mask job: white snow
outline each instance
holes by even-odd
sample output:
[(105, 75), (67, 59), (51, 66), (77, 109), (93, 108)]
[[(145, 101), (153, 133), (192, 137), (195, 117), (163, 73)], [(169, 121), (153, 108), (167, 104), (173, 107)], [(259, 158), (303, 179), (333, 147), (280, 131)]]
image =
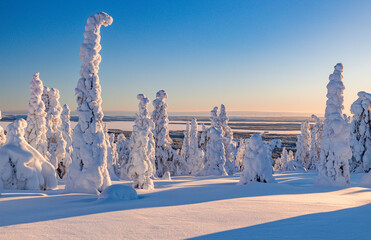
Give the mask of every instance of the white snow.
[[(155, 180), (156, 191), (138, 190), (138, 199), (127, 201), (98, 201), (97, 195), (87, 194), (65, 194), (63, 190), (43, 191), (26, 191), (2, 190), (0, 198), (0, 235), (2, 239), (55, 239), (59, 238), (72, 239), (181, 239), (196, 237), (202, 239), (261, 239), (265, 240), (280, 239), (355, 239), (359, 240), (368, 239), (371, 234), (369, 223), (371, 208), (371, 192), (369, 188), (356, 187), (364, 174), (352, 174), (350, 188), (316, 187), (314, 183), (317, 176), (315, 172), (303, 173), (290, 172), (274, 174), (277, 183), (256, 183), (238, 186), (239, 176), (217, 177), (196, 177), (190, 176), (174, 177), (173, 181)], [(130, 186), (131, 182), (121, 181), (113, 183)]]

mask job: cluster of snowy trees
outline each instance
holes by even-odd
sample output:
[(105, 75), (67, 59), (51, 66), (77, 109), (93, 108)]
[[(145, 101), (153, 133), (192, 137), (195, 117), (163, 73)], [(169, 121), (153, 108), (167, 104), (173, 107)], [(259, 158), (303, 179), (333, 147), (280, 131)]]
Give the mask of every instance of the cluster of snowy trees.
[(58, 89), (45, 87), (39, 77), (39, 73), (35, 73), (30, 84), (31, 94), (28, 110), (27, 121), (20, 119), (9, 125), (5, 136), (4, 131), (0, 126), (0, 189), (41, 189), (56, 188), (57, 178), (66, 179), (65, 189), (69, 192), (99, 193), (111, 185), (111, 180), (133, 180), (133, 188), (146, 189), (154, 189), (153, 180), (160, 178), (169, 180), (176, 175), (214, 175), (225, 176), (241, 172), (240, 184), (255, 182), (274, 183), (273, 170), (296, 171), (318, 170), (319, 174), (317, 184), (342, 186), (350, 183), (350, 172), (371, 172), (371, 124), (370, 120), (371, 94), (360, 92), (359, 97), (352, 105), (353, 121), (343, 113), (343, 92), (345, 88), (342, 80), (343, 65), (338, 63), (329, 78), (325, 117), (324, 123), (313, 114), (315, 122), (312, 128), (307, 120), (301, 124), (301, 133), (298, 137), (296, 154), (283, 148), (281, 157), (273, 161), (272, 152), (275, 147), (281, 147), (281, 140), (263, 141), (262, 135), (254, 134), (248, 139), (234, 140), (232, 130), (228, 125), (229, 120), (224, 104), (211, 110), (210, 126), (201, 125), (201, 132), (195, 118), (188, 122), (184, 134), (183, 146), (180, 151), (173, 149), (168, 127), (169, 123), (166, 100), (168, 96), (165, 90), (158, 91), (153, 102), (154, 110), (150, 116), (148, 109), (150, 101), (144, 94), (138, 94), (139, 108), (130, 138), (126, 139), (125, 134), (109, 135), (103, 121), (101, 90), (98, 73), (101, 60), (100, 27), (112, 24), (113, 20), (108, 14), (101, 12), (90, 16), (85, 27), (84, 42), (80, 48), (80, 59), (82, 63), (79, 80), (75, 91), (79, 121), (72, 132), (70, 120), (70, 108), (66, 105), (60, 106)]

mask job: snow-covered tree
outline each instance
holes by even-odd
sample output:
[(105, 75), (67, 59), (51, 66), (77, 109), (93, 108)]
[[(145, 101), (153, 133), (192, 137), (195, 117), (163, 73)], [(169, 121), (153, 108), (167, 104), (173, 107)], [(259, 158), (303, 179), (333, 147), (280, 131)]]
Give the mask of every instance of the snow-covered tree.
[(327, 98), (323, 134), (323, 138), (321, 144), (321, 151), (319, 163), (317, 166), (319, 173), (317, 184), (320, 185), (344, 186), (350, 184), (349, 160), (351, 159), (352, 155), (350, 144), (350, 127), (349, 120), (342, 112), (343, 108), (343, 92), (345, 88), (342, 79), (343, 65), (339, 62), (335, 67), (334, 73), (330, 75), (329, 79), (330, 81), (327, 86), (328, 91)]
[(274, 168), (275, 170), (279, 170), (283, 168), (284, 164), (288, 162), (289, 154), (287, 150), (286, 151), (286, 147), (283, 147), (282, 151), (281, 156), (274, 161)]
[(186, 126), (186, 128), (184, 132), (184, 137), (182, 146), (181, 151), (181, 155), (187, 162), (189, 155), (190, 137), (190, 123), (191, 122), (187, 121)]
[(236, 166), (240, 172), (241, 171), (243, 170), (243, 161), (245, 154), (246, 146), (247, 148), (248, 139), (241, 139), (239, 142), (238, 149), (237, 147), (236, 162)]
[(73, 146), (72, 163), (70, 166), (66, 186), (66, 191), (95, 193), (103, 191), (107, 186), (112, 185), (107, 168), (107, 148), (103, 123), (103, 112), (101, 106), (102, 101), (101, 94), (101, 87), (99, 82), (98, 71), (101, 60), (99, 53), (101, 49), (100, 40), (100, 29), (102, 25), (107, 26), (111, 24), (113, 20), (111, 16), (103, 12), (95, 14), (88, 18), (85, 28), (84, 41), (80, 48), (80, 59), (82, 62), (80, 73), (81, 78), (79, 80), (75, 91), (77, 98), (77, 109), (79, 120), (73, 132)]
[[(6, 140), (6, 136), (4, 132), (4, 130), (0, 125), (0, 148), (5, 144)], [(0, 110), (0, 120), (2, 119), (2, 115)]]
[(27, 127), (25, 133), (25, 138), (28, 143), (38, 151), (40, 152), (43, 157), (48, 157), (47, 145), (46, 130), (47, 132), (46, 123), (46, 117), (45, 106), (41, 98), (43, 93), (43, 84), (39, 77), (39, 73), (35, 73), (32, 80), (30, 84), (30, 88), (31, 96), (29, 102), (27, 120)]
[(147, 108), (150, 101), (142, 94), (138, 94), (137, 98), (139, 101), (139, 111), (136, 115), (130, 142), (130, 147), (131, 149), (128, 162), (125, 166), (124, 170), (129, 178), (134, 181), (132, 186), (133, 188), (146, 189), (153, 189), (154, 185), (151, 177), (153, 177), (154, 169), (148, 151), (148, 147), (149, 137), (153, 138), (152, 131), (154, 127), (154, 123), (149, 117), (148, 110)]
[(173, 176), (180, 171), (180, 169), (184, 168), (185, 161), (171, 146), (172, 141), (169, 135), (167, 105), (166, 100), (168, 96), (165, 90), (161, 90), (156, 93), (156, 98), (153, 102), (154, 109), (152, 113), (152, 119), (155, 124), (155, 128), (153, 132), (155, 143), (156, 150), (155, 151), (155, 161), (156, 175), (161, 178), (162, 178), (166, 172), (170, 172)]
[(350, 161), (350, 172), (369, 172), (371, 169), (371, 94), (364, 92), (359, 92), (358, 95), (359, 98), (351, 105), (351, 111), (353, 115), (353, 120), (351, 124), (351, 130), (350, 143), (352, 151), (352, 158)]
[(219, 175), (226, 176), (227, 174), (225, 168), (226, 158), (223, 141), (224, 140), (223, 135), (223, 131), (220, 126), (217, 114), (218, 109), (219, 108), (215, 107), (211, 112), (211, 116), (210, 118), (211, 122), (211, 126), (208, 130), (207, 136), (208, 140), (207, 141), (204, 168), (200, 173), (200, 175)]
[(249, 140), (246, 149), (244, 160), (244, 170), (241, 175), (239, 184), (247, 184), (253, 182), (262, 182), (266, 183), (275, 182), (274, 178), (272, 174), (272, 166), (273, 162), (269, 145), (264, 143), (260, 134), (253, 134)]
[(206, 152), (207, 138), (207, 134), (208, 130), (202, 122), (201, 126), (201, 130), (202, 129), (200, 134), (199, 145), (200, 149), (204, 152)]
[(0, 150), (0, 189), (40, 190), (43, 190), (57, 187), (57, 183), (54, 168), (37, 150), (27, 143), (24, 137), (24, 131), (27, 125), (26, 121), (22, 119), (19, 119), (7, 126), (7, 139), (5, 145)]
[(129, 160), (130, 150), (130, 139), (126, 139), (125, 135), (122, 133), (120, 133), (117, 138), (116, 147), (117, 145), (118, 157), (118, 161), (117, 163), (116, 174), (121, 177), (120, 178), (124, 179), (128, 179), (128, 175), (127, 177), (125, 171), (121, 171), (121, 169), (124, 169)]
[(62, 111), (61, 116), (61, 122), (60, 129), (62, 133), (63, 138), (66, 143), (65, 152), (65, 156), (64, 161), (60, 164), (58, 168), (60, 171), (59, 175), (63, 178), (66, 174), (68, 172), (68, 168), (69, 166), (72, 162), (72, 154), (73, 150), (72, 145), (72, 129), (70, 119), (70, 109), (67, 104), (65, 104)]
[(190, 136), (190, 140), (188, 154), (187, 163), (188, 163), (190, 167), (189, 171), (191, 175), (197, 175), (203, 168), (203, 161), (204, 155), (203, 151), (199, 148), (198, 143), (198, 126), (196, 118), (193, 118), (191, 123)]
[(221, 104), (219, 116), (219, 124), (224, 133), (224, 137), (223, 142), (225, 150), (226, 156), (226, 163), (225, 167), (228, 174), (230, 175), (236, 172), (237, 171), (235, 161), (236, 155), (237, 153), (236, 144), (233, 140), (233, 132), (231, 128), (228, 125), (229, 118), (228, 118), (225, 107), (223, 104)]
[(117, 146), (114, 140), (115, 140), (115, 136), (112, 132), (109, 136), (108, 131), (106, 132), (107, 156), (107, 166), (108, 170), (111, 180), (115, 180), (115, 181), (119, 180), (116, 174), (117, 170), (116, 170), (118, 159), (118, 155)]
[(61, 118), (62, 108), (59, 102), (60, 95), (58, 90), (54, 88), (50, 88), (44, 87), (44, 94), (48, 96), (47, 99), (48, 99), (46, 103), (44, 102), (45, 106), (47, 106), (46, 124), (47, 128), (47, 147), (49, 154), (49, 160), (56, 170), (60, 178), (64, 178), (63, 177), (66, 171), (65, 166), (64, 160), (66, 156), (66, 142), (63, 137), (63, 132), (62, 134), (61, 127), (62, 123)]
[(317, 116), (313, 115), (311, 116), (315, 119), (315, 123), (311, 131), (311, 144), (307, 167), (307, 169), (311, 170), (315, 170), (320, 156), (321, 148), (321, 143), (323, 131), (323, 123)]
[(296, 150), (295, 160), (299, 162), (305, 166), (308, 164), (310, 148), (311, 141), (310, 138), (310, 128), (309, 121), (307, 120), (301, 123), (301, 133), (302, 134), (298, 135), (296, 146), (297, 152)]

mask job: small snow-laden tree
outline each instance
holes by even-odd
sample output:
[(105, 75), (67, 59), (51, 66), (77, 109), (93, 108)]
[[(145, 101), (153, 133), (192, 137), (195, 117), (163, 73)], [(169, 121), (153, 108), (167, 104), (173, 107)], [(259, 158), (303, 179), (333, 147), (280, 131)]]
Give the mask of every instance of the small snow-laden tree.
[(113, 180), (118, 181), (119, 179), (116, 174), (117, 171), (116, 171), (118, 159), (118, 155), (117, 146), (114, 140), (115, 140), (115, 136), (114, 133), (108, 134), (108, 130), (106, 133), (107, 149), (107, 166), (108, 170), (111, 180)]
[(349, 160), (351, 159), (352, 155), (350, 144), (350, 127), (349, 120), (342, 112), (343, 108), (343, 92), (345, 88), (342, 79), (343, 65), (340, 63), (335, 66), (334, 73), (330, 75), (329, 80), (330, 80), (327, 86), (328, 91), (327, 96), (328, 99), (326, 103), (325, 117), (323, 133), (323, 138), (321, 144), (321, 151), (319, 163), (317, 166), (319, 174), (317, 181), (317, 185), (334, 186), (345, 186), (350, 184)]
[(246, 147), (248, 142), (248, 139), (240, 139), (239, 144), (237, 149), (236, 160), (236, 167), (237, 167), (239, 171), (243, 171), (243, 161), (245, 154)]
[(176, 166), (179, 166), (180, 162), (175, 162), (182, 158), (178, 156), (177, 152), (173, 150), (171, 146), (172, 140), (169, 135), (169, 128), (168, 126), (169, 122), (167, 110), (168, 104), (167, 106), (166, 100), (168, 96), (165, 90), (159, 90), (156, 94), (156, 98), (153, 102), (154, 109), (152, 113), (152, 119), (155, 124), (155, 128), (153, 132), (155, 143), (156, 150), (155, 151), (155, 166), (156, 171), (155, 175), (161, 178), (167, 172), (171, 172), (172, 175), (175, 175), (177, 171)]
[(208, 130), (202, 122), (201, 126), (201, 130), (202, 129), (200, 134), (199, 145), (200, 149), (204, 152), (206, 152), (207, 138), (207, 134)]
[(154, 169), (148, 151), (148, 146), (149, 138), (155, 125), (149, 117), (147, 108), (150, 100), (142, 94), (138, 94), (137, 98), (139, 101), (139, 111), (136, 116), (130, 141), (130, 147), (131, 149), (128, 162), (125, 166), (124, 170), (126, 174), (133, 182), (133, 188), (144, 189), (153, 189), (154, 185), (152, 180), (153, 172)]
[(58, 187), (54, 167), (34, 148), (29, 144), (28, 144), (24, 138), (24, 131), (27, 125), (26, 121), (22, 119), (19, 119), (7, 126), (7, 139), (5, 145), (0, 150), (0, 189), (38, 190), (44, 190)]
[[(49, 160), (56, 170), (59, 178), (63, 178), (66, 171), (64, 161), (66, 157), (66, 142), (64, 139), (61, 129), (62, 122), (61, 119), (62, 108), (59, 102), (60, 95), (58, 90), (54, 88), (50, 89), (44, 87), (44, 93), (48, 95), (48, 109), (46, 118), (47, 122), (47, 143), (49, 155)], [(46, 92), (45, 93), (45, 89), (48, 89)]]
[(25, 133), (25, 138), (28, 143), (38, 151), (39, 151), (42, 156), (48, 158), (47, 144), (46, 131), (47, 131), (46, 124), (46, 117), (45, 106), (41, 98), (43, 91), (43, 84), (39, 77), (39, 73), (35, 73), (32, 80), (30, 84), (30, 88), (31, 96), (29, 102), (28, 108), (27, 123), (27, 127)]
[(191, 122), (187, 121), (186, 126), (186, 128), (184, 132), (184, 137), (182, 146), (181, 151), (181, 156), (186, 160), (184, 161), (188, 161), (189, 155), (190, 137), (190, 123)]
[(310, 135), (310, 128), (309, 121), (307, 120), (301, 123), (301, 133), (302, 134), (298, 135), (297, 141), (297, 145), (296, 143), (297, 149), (296, 154), (295, 156), (296, 160), (305, 166), (308, 164), (310, 148), (310, 142), (311, 144)]
[(48, 112), (49, 110), (50, 104), (50, 100), (49, 91), (50, 91), (49, 87), (45, 86), (43, 88), (43, 92), (41, 98), (44, 103), (45, 107), (45, 112)]
[(215, 175), (226, 176), (228, 175), (225, 169), (226, 158), (223, 141), (223, 131), (220, 126), (218, 122), (218, 117), (217, 115), (218, 107), (214, 107), (214, 108), (211, 112), (211, 116), (210, 118), (211, 122), (211, 126), (208, 130), (207, 136), (208, 140), (207, 141), (204, 168), (200, 173), (200, 175)]
[(122, 133), (120, 133), (117, 138), (116, 147), (117, 145), (118, 156), (118, 160), (116, 172), (117, 176), (120, 176), (120, 178), (125, 179), (130, 179), (126, 175), (125, 171), (121, 171), (121, 169), (123, 170), (128, 162), (129, 161), (130, 149), (130, 139), (126, 139), (125, 135)]
[(191, 124), (190, 135), (190, 139), (187, 162), (190, 167), (190, 169), (189, 173), (192, 175), (197, 175), (203, 168), (203, 161), (204, 155), (203, 151), (199, 148), (198, 143), (198, 134), (199, 134), (198, 130), (198, 126), (196, 118), (193, 118)]
[(289, 154), (287, 150), (286, 151), (286, 147), (283, 147), (282, 152), (280, 157), (275, 160), (274, 165), (274, 169), (277, 170), (281, 170), (286, 163), (288, 162)]
[[(0, 148), (5, 144), (6, 140), (6, 136), (4, 132), (4, 130), (0, 125)], [(2, 119), (2, 115), (0, 110), (0, 120)]]
[(311, 131), (311, 144), (307, 167), (308, 170), (316, 170), (316, 166), (320, 156), (321, 147), (321, 143), (323, 131), (323, 123), (316, 115), (312, 115), (312, 119), (313, 117), (315, 121), (315, 123)]
[(359, 92), (358, 95), (359, 98), (351, 105), (351, 111), (353, 115), (353, 119), (351, 123), (351, 130), (350, 143), (352, 151), (352, 158), (350, 161), (350, 172), (369, 172), (371, 169), (371, 105), (371, 94), (364, 92)]
[(239, 184), (247, 184), (253, 182), (259, 182), (270, 183), (275, 181), (272, 172), (273, 174), (272, 166), (273, 162), (269, 145), (264, 143), (260, 134), (253, 134), (249, 140), (246, 149), (244, 160), (244, 170), (241, 175)]
[(236, 148), (236, 144), (233, 140), (233, 132), (231, 128), (228, 125), (229, 118), (228, 118), (225, 107), (223, 104), (221, 104), (219, 116), (219, 124), (222, 129), (224, 133), (223, 143), (224, 145), (226, 156), (226, 163), (225, 167), (228, 174), (231, 175), (237, 171), (235, 162), (236, 160), (237, 149)]
[(60, 175), (62, 179), (67, 174), (69, 166), (72, 162), (72, 157), (71, 159), (73, 149), (72, 146), (72, 129), (70, 119), (70, 109), (69, 107), (66, 103), (63, 107), (61, 115), (61, 122), (60, 129), (62, 133), (63, 138), (66, 143), (64, 161), (59, 163), (58, 170), (60, 171), (59, 175)]
[(101, 88), (98, 75), (98, 71), (101, 60), (99, 53), (101, 49), (100, 40), (100, 29), (102, 25), (107, 26), (111, 24), (113, 20), (111, 16), (103, 12), (95, 14), (88, 18), (85, 28), (84, 41), (80, 48), (80, 59), (82, 62), (80, 73), (81, 78), (79, 79), (75, 91), (77, 98), (77, 111), (79, 119), (73, 133), (73, 144), (72, 163), (69, 169), (66, 185), (66, 190), (70, 192), (80, 192), (95, 193), (102, 192), (107, 186), (112, 185), (107, 168), (107, 148), (103, 123), (103, 112), (101, 106), (102, 101), (101, 94)]

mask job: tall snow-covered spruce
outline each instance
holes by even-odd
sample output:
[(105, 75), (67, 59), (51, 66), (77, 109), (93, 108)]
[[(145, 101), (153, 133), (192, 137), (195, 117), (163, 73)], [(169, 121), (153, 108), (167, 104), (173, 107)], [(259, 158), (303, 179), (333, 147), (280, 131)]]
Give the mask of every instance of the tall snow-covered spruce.
[(307, 166), (306, 166), (308, 170), (313, 170), (317, 169), (317, 164), (320, 157), (321, 148), (321, 144), (323, 132), (323, 123), (316, 115), (312, 115), (313, 116), (311, 117), (315, 119), (315, 123), (311, 131), (311, 144), (308, 162)]
[[(49, 89), (44, 87), (44, 94), (48, 95), (48, 100), (47, 105), (44, 101), (44, 103), (47, 107), (47, 114), (46, 118), (47, 124), (47, 144), (49, 155), (49, 160), (54, 167), (57, 171), (59, 177), (62, 179), (66, 171), (64, 161), (66, 157), (66, 142), (64, 139), (63, 134), (61, 130), (61, 125), (62, 123), (61, 118), (62, 108), (59, 102), (60, 95), (58, 90), (54, 88)], [(45, 88), (47, 90), (45, 93)]]
[(228, 175), (225, 169), (226, 157), (223, 141), (223, 131), (219, 124), (219, 120), (217, 114), (218, 109), (216, 106), (211, 112), (211, 118), (210, 116), (211, 123), (211, 127), (208, 129), (207, 136), (206, 154), (205, 158), (204, 169), (200, 173), (200, 175), (220, 175), (224, 176)]
[[(5, 144), (6, 140), (6, 136), (4, 132), (4, 130), (0, 125), (0, 148)], [(2, 119), (1, 110), (0, 112), (0, 120)]]
[(359, 98), (351, 105), (351, 111), (353, 115), (353, 120), (351, 124), (351, 137), (350, 141), (352, 152), (352, 158), (350, 162), (350, 172), (369, 172), (371, 169), (371, 94), (364, 92), (359, 92), (358, 95)]
[(190, 137), (188, 153), (188, 157), (187, 162), (190, 168), (188, 172), (192, 175), (196, 175), (202, 170), (203, 166), (203, 161), (204, 155), (203, 151), (199, 148), (198, 143), (198, 126), (196, 118), (193, 118), (191, 124), (190, 133)]
[(150, 100), (142, 94), (138, 94), (137, 98), (139, 101), (139, 111), (136, 116), (130, 141), (130, 149), (131, 149), (128, 163), (125, 165), (123, 170), (125, 171), (127, 176), (133, 181), (133, 188), (144, 189), (153, 189), (154, 185), (151, 177), (153, 177), (154, 169), (152, 165), (151, 158), (152, 153), (148, 151), (148, 144), (151, 138), (153, 138), (152, 131), (154, 127), (154, 123), (149, 117), (148, 110), (147, 108)]
[(307, 120), (301, 123), (301, 134), (299, 135), (298, 136), (296, 144), (296, 148), (297, 150), (295, 156), (296, 161), (300, 162), (303, 166), (307, 166), (308, 164), (310, 149), (310, 142), (311, 144), (310, 135), (310, 128), (309, 121)]
[(112, 17), (103, 12), (95, 14), (88, 18), (85, 28), (84, 41), (80, 48), (80, 59), (82, 62), (80, 73), (81, 78), (79, 80), (75, 91), (77, 98), (77, 109), (79, 120), (73, 132), (73, 146), (72, 163), (70, 167), (66, 184), (66, 190), (72, 192), (80, 192), (95, 193), (103, 191), (107, 186), (112, 185), (107, 168), (107, 149), (103, 121), (103, 112), (101, 106), (102, 101), (101, 96), (101, 88), (98, 75), (99, 65), (102, 57), (98, 54), (101, 49), (100, 40), (100, 29), (102, 25), (107, 26), (113, 23)]
[(35, 73), (32, 80), (30, 84), (30, 88), (31, 96), (29, 102), (27, 120), (27, 127), (25, 133), (25, 138), (27, 142), (39, 152), (44, 157), (48, 157), (47, 147), (46, 128), (46, 115), (44, 102), (42, 100), (43, 88), (44, 90), (43, 84), (39, 77), (39, 73)]
[(334, 186), (345, 186), (350, 184), (349, 160), (351, 159), (352, 155), (350, 144), (350, 127), (349, 120), (342, 112), (343, 108), (343, 92), (345, 88), (342, 79), (343, 65), (339, 62), (335, 67), (334, 73), (329, 76), (330, 81), (327, 86), (328, 91), (327, 98), (323, 134), (323, 138), (321, 144), (321, 152), (318, 167), (319, 175), (317, 181), (317, 185)]
[(68, 168), (69, 166), (72, 162), (72, 150), (73, 152), (72, 143), (72, 131), (70, 119), (70, 110), (69, 105), (65, 104), (62, 111), (61, 116), (61, 125), (60, 127), (64, 141), (66, 142), (65, 151), (65, 157), (63, 162), (62, 162), (58, 168), (59, 174), (63, 178), (66, 174), (68, 172)]

